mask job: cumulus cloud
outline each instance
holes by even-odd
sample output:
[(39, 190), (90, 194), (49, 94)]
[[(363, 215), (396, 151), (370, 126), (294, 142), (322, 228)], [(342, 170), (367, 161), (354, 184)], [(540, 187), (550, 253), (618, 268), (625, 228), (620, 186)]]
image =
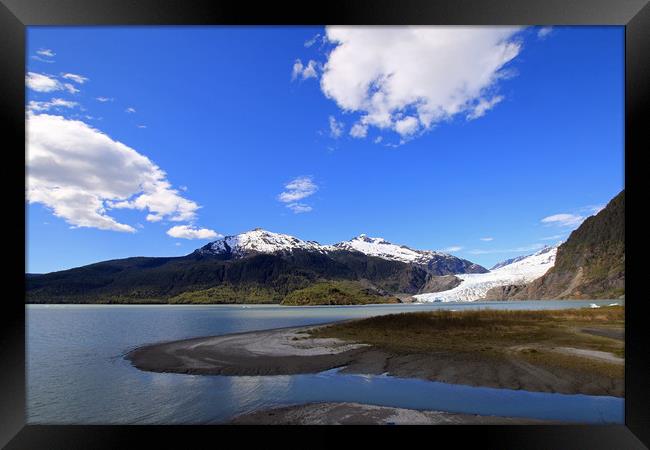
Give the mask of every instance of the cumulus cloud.
[(418, 120), (415, 117), (409, 116), (403, 119), (396, 120), (394, 126), (396, 132), (403, 136), (407, 136), (412, 134), (418, 130), (419, 124)]
[(299, 213), (310, 212), (313, 208), (306, 204), (298, 202), (314, 194), (318, 190), (318, 186), (313, 181), (312, 177), (306, 176), (302, 176), (296, 178), (285, 185), (285, 190), (278, 195), (278, 200), (295, 213)]
[(303, 80), (310, 78), (315, 78), (318, 76), (317, 71), (317, 62), (314, 60), (309, 60), (305, 66), (300, 59), (296, 59), (292, 68), (292, 75), (291, 79), (295, 80), (300, 77)]
[(28, 72), (26, 79), (26, 83), (27, 87), (34, 91), (41, 92), (50, 92), (59, 90), (63, 89), (63, 85), (55, 78), (47, 75), (33, 72)]
[(30, 101), (28, 104), (28, 110), (38, 112), (43, 111), (47, 111), (53, 108), (73, 108), (79, 105), (78, 103), (73, 101), (69, 101), (59, 98), (54, 98), (49, 101)]
[(334, 138), (338, 138), (342, 135), (344, 127), (343, 123), (336, 120), (337, 119), (333, 116), (329, 116), (329, 118), (330, 136)]
[(206, 228), (198, 228), (193, 226), (187, 225), (179, 225), (171, 228), (167, 230), (167, 234), (172, 237), (176, 238), (187, 239), (212, 239), (222, 236), (213, 230)]
[(104, 97), (97, 97), (96, 100), (103, 103), (107, 102), (111, 102), (115, 99), (112, 98)]
[(549, 225), (554, 225), (566, 227), (576, 227), (582, 223), (585, 219), (585, 217), (581, 215), (565, 213), (561, 213), (545, 217), (540, 221), (543, 223)]
[(463, 249), (463, 247), (459, 246), (452, 246), (442, 249), (443, 252), (457, 252)]
[[(494, 95), (499, 80), (505, 77), (504, 66), (520, 53), (521, 47), (515, 36), (519, 29), (514, 27), (452, 27), (446, 26), (390, 27), (328, 26), (325, 37), (335, 46), (329, 54), (323, 67), (320, 85), (325, 96), (335, 101), (342, 110), (360, 114), (351, 134), (355, 137), (365, 137), (369, 126), (384, 130), (392, 130), (404, 137), (429, 129), (437, 123), (457, 115), (464, 115), (471, 119), (480, 117), (502, 100), (502, 96)], [(294, 66), (294, 76), (304, 71), (301, 61), (298, 67)]]
[(88, 227), (134, 233), (134, 228), (128, 224), (120, 223), (108, 213), (113, 209), (126, 208), (147, 211), (147, 220), (154, 221), (165, 219), (173, 221), (193, 221), (200, 206), (192, 201), (184, 198), (167, 181), (165, 172), (144, 155), (83, 122), (54, 115), (29, 113), (27, 120), (27, 198), (30, 203), (40, 203), (51, 209), (55, 216), (62, 218), (74, 227)]
[(77, 74), (69, 73), (65, 73), (61, 75), (63, 79), (68, 79), (75, 82), (75, 83), (82, 84), (89, 80), (87, 78)]
[(362, 123), (356, 123), (351, 127), (350, 131), (350, 135), (355, 138), (364, 138), (367, 136), (368, 126)]
[(128, 107), (125, 111), (125, 112), (130, 113), (134, 113), (137, 111), (132, 107)]

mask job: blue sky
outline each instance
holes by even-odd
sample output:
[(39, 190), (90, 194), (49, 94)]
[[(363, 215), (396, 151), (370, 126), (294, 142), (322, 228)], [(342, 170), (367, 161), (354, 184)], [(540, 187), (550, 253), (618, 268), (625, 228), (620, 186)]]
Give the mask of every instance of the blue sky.
[(122, 257), (184, 255), (220, 235), (234, 234), (258, 227), (324, 243), (334, 243), (364, 233), (416, 248), (444, 250), (486, 266), (558, 241), (624, 188), (624, 31), (622, 27), (569, 27), (505, 29), (342, 29), (319, 27), (30, 27), (27, 50), (28, 147), (27, 271), (41, 273)]

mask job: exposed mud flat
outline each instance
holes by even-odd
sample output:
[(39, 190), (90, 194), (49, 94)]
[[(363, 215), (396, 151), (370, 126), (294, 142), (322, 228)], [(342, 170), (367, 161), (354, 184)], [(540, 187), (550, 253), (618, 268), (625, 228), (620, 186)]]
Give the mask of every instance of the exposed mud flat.
[[(552, 370), (534, 364), (519, 356), (522, 349), (515, 349), (502, 358), (496, 358), (476, 353), (454, 353), (450, 352), (395, 354), (366, 345), (353, 343), (334, 338), (311, 338), (307, 332), (321, 326), (306, 326), (183, 340), (141, 347), (125, 355), (135, 367), (146, 371), (222, 375), (283, 375), (319, 372), (341, 367), (343, 373), (389, 375), (457, 384), (555, 393), (622, 396), (624, 392), (623, 378), (619, 380), (595, 373), (586, 374), (559, 367)], [(620, 358), (599, 352), (568, 348), (556, 350), (577, 357), (622, 364)]]
[(504, 425), (527, 424), (549, 424), (558, 422), (521, 418), (459, 414), (437, 411), (418, 410), (344, 402), (342, 403), (315, 403), (262, 410), (238, 416), (228, 423), (236, 425), (469, 425)]

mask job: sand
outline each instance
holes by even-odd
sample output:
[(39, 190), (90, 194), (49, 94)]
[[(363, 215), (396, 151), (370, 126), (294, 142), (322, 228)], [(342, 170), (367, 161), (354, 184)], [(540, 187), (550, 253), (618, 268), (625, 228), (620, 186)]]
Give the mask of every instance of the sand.
[(243, 414), (232, 419), (229, 423), (235, 425), (469, 425), (550, 424), (554, 422), (532, 419), (450, 413), (438, 411), (427, 411), (344, 402), (342, 403), (312, 403), (308, 404), (274, 408)]
[[(222, 375), (281, 375), (319, 372), (342, 367), (342, 373), (369, 374), (384, 374), (457, 384), (555, 393), (623, 396), (623, 379), (617, 380), (596, 373), (586, 374), (563, 368), (548, 369), (534, 365), (517, 355), (522, 350), (515, 347), (502, 358), (497, 359), (477, 353), (462, 354), (446, 352), (419, 354), (394, 354), (365, 345), (346, 342), (338, 339), (313, 339), (305, 332), (319, 326), (306, 326), (234, 334), (222, 336), (198, 338), (144, 346), (129, 352), (126, 356), (135, 367), (146, 371)], [(606, 353), (563, 347), (556, 350), (576, 357), (622, 364), (622, 359)]]
[(130, 352), (125, 356), (138, 368), (147, 371), (221, 375), (280, 375), (306, 373), (314, 373), (346, 365), (353, 361), (355, 356), (366, 346), (361, 344), (352, 344), (336, 339), (311, 339), (303, 332), (316, 327), (308, 326), (259, 331), (176, 341), (145, 346)]

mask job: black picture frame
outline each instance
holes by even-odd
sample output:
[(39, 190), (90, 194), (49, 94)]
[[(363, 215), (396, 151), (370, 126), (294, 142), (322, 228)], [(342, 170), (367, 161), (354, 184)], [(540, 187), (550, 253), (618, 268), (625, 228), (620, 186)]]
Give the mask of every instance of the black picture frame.
[(141, 446), (188, 448), (196, 438), (215, 445), (235, 438), (238, 445), (245, 445), (260, 437), (267, 442), (340, 445), (351, 431), (385, 444), (408, 445), (412, 432), (432, 444), (451, 439), (455, 446), (474, 443), (484, 448), (551, 449), (568, 448), (601, 449), (617, 448), (632, 449), (650, 447), (650, 406), (649, 397), (650, 351), (641, 281), (643, 258), (640, 248), (643, 243), (642, 218), (632, 220), (629, 206), (626, 212), (627, 256), (627, 277), (625, 377), (625, 426), (446, 426), (424, 427), (290, 427), (162, 426), (46, 426), (26, 425), (24, 268), (26, 247), (19, 240), (25, 237), (24, 145), (25, 139), (25, 32), (27, 26), (50, 25), (154, 25), (359, 24), (506, 25), (625, 25), (625, 112), (625, 190), (633, 211), (642, 209), (646, 189), (641, 158), (650, 149), (649, 132), (642, 118), (649, 116), (650, 7), (647, 0), (553, 0), (549, 1), (519, 0), (399, 0), (335, 0), (310, 4), (306, 2), (278, 2), (138, 0), (0, 0), (0, 103), (0, 116), (6, 127), (3, 170), (1, 180), (10, 205), (8, 217), (5, 221), (11, 246), (3, 272), (5, 283), (12, 288), (2, 301), (0, 340), (0, 444), (10, 449), (63, 448), (127, 448), (139, 441)]

